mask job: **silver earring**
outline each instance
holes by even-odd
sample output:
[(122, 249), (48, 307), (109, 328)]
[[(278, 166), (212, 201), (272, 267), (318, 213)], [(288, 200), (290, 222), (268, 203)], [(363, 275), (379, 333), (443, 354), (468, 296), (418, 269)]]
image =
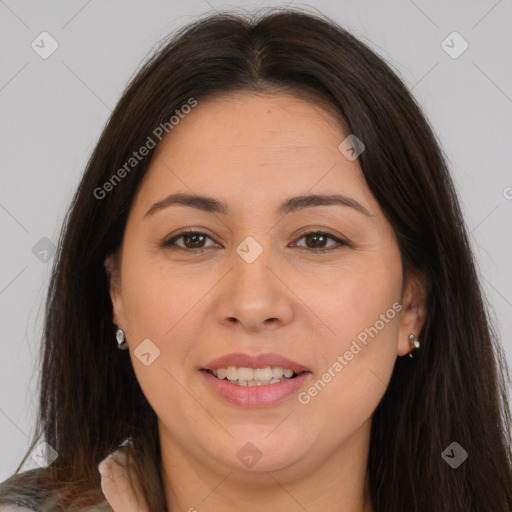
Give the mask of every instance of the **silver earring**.
[(116, 339), (118, 344), (118, 348), (122, 350), (124, 350), (128, 348), (128, 343), (127, 345), (126, 339), (124, 335), (124, 331), (122, 329), (118, 329), (116, 332)]
[[(415, 339), (415, 335), (411, 333), (408, 338), (409, 338), (409, 343), (413, 345), (413, 350), (415, 349), (419, 349), (420, 347), (420, 341), (417, 339)], [(411, 358), (414, 356), (410, 353), (409, 352), (409, 357)]]

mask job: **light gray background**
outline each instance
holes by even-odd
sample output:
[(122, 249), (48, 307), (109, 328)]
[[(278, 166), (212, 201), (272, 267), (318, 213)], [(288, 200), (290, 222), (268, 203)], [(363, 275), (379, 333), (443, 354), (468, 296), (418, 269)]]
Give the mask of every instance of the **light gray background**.
[[(230, 4), (215, 0), (163, 1), (101, 1), (97, 0), (35, 1), (0, 0), (0, 132), (1, 154), (0, 177), (0, 329), (0, 481), (10, 476), (25, 451), (34, 425), (37, 377), (34, 371), (42, 327), (44, 295), (53, 259), (44, 262), (31, 251), (43, 236), (56, 243), (62, 220), (87, 160), (108, 117), (126, 83), (156, 42), (164, 35), (209, 10), (252, 8), (273, 5), (313, 6), (359, 36), (389, 62), (409, 86), (431, 122), (448, 157), (471, 235), (485, 290), (505, 347), (508, 362), (512, 367), (512, 275), (510, 271), (512, 236), (512, 174), (510, 170), (512, 131), (512, 64), (509, 53), (512, 46), (512, 0), (450, 1), (400, 0), (383, 2), (364, 0), (319, 1), (304, 5), (297, 2), (241, 2)], [(455, 30), (470, 44), (467, 50), (455, 60), (444, 51), (440, 43)], [(44, 60), (30, 46), (46, 30), (58, 43), (57, 51)]]

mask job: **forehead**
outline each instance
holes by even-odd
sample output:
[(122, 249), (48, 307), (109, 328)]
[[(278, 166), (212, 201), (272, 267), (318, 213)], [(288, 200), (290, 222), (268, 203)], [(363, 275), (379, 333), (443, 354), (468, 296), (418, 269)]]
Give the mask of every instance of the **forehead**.
[[(344, 135), (338, 119), (323, 107), (307, 99), (286, 93), (257, 93), (243, 92), (230, 95), (216, 96), (200, 101), (189, 114), (183, 116), (179, 123), (160, 144), (156, 152), (164, 152), (168, 149), (179, 155), (180, 145), (193, 143), (207, 145), (210, 150), (229, 148), (236, 156), (254, 155), (250, 148), (266, 148), (270, 150), (283, 152), (331, 145)], [(262, 152), (261, 157), (272, 156)]]
[(221, 197), (245, 197), (249, 201), (252, 195), (257, 203), (276, 194), (295, 192), (304, 193), (314, 188), (322, 191), (358, 192), (361, 200), (369, 194), (358, 163), (347, 159), (337, 148), (347, 135), (339, 118), (325, 107), (307, 98), (285, 93), (244, 93), (202, 99), (187, 115), (183, 114), (178, 123), (162, 140), (157, 147), (139, 192), (142, 197), (149, 200), (178, 188), (184, 192), (207, 193)]

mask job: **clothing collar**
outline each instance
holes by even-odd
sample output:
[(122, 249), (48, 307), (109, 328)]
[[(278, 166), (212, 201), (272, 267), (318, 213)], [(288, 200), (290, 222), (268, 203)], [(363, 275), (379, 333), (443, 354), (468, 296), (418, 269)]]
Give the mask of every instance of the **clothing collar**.
[(127, 440), (117, 449), (102, 460), (98, 466), (98, 470), (101, 476), (101, 489), (107, 501), (114, 512), (150, 512), (142, 489), (142, 486), (133, 466), (133, 460), (130, 465), (127, 458), (126, 445), (131, 442)]

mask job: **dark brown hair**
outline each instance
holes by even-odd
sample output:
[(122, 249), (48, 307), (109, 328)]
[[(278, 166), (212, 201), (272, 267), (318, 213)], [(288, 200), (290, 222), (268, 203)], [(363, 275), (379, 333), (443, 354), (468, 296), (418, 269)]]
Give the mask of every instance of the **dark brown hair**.
[[(129, 210), (154, 150), (100, 200), (94, 195), (164, 121), (189, 100), (242, 91), (288, 91), (314, 94), (344, 119), (347, 129), (365, 143), (366, 149), (358, 159), (367, 184), (396, 233), (405, 274), (420, 270), (428, 280), (427, 319), (420, 334), (421, 348), (413, 359), (398, 357), (389, 386), (373, 415), (368, 466), (370, 496), (375, 512), (490, 512), (512, 511), (512, 473), (507, 364), (487, 311), (456, 193), (437, 139), (413, 97), (391, 68), (362, 42), (325, 17), (295, 10), (279, 9), (251, 17), (226, 13), (207, 16), (181, 29), (146, 62), (128, 86), (101, 135), (70, 206), (60, 238), (47, 298), (43, 341), (38, 423), (32, 445), (14, 475), (0, 486), (0, 502), (18, 502), (42, 510), (85, 510), (88, 505), (104, 503), (97, 464), (129, 436), (133, 442), (133, 453), (152, 512), (167, 510), (161, 478), (157, 418), (138, 385), (129, 359), (116, 348), (108, 281), (104, 266), (105, 257), (120, 247)], [(35, 444), (44, 439), (59, 453), (54, 463), (44, 470), (19, 471)], [(455, 470), (440, 455), (454, 441), (469, 453), (468, 459)]]

